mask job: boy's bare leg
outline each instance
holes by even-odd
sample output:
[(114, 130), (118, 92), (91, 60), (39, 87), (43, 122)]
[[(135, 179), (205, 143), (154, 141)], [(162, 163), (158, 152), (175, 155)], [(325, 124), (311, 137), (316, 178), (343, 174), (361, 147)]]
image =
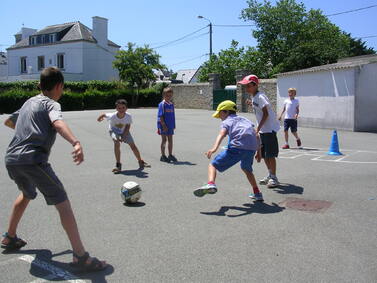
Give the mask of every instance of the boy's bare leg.
[(120, 163), (121, 154), (120, 147), (120, 143), (119, 141), (115, 141), (114, 139), (114, 152), (117, 164), (118, 163)]
[(134, 144), (136, 143), (133, 143), (129, 144), (129, 145), (135, 156), (138, 161), (141, 161), (142, 159), (139, 151), (136, 145)]
[[(71, 201), (67, 200), (63, 202), (56, 205), (55, 206), (58, 211), (60, 217), (61, 223), (63, 227), (66, 232), (74, 253), (78, 256), (83, 256), (85, 253), (85, 249), (81, 240), (78, 229), (77, 225), (72, 208), (71, 207), (70, 202)], [(87, 264), (90, 264), (92, 258), (88, 258)], [(102, 265), (106, 265), (106, 261), (101, 261)], [(78, 259), (74, 257), (73, 260), (75, 263)]]
[(288, 145), (288, 140), (289, 136), (288, 135), (288, 131), (284, 131), (284, 135), (285, 141)]
[(161, 143), (161, 155), (165, 155), (165, 149), (167, 138), (167, 136), (165, 135), (161, 135), (161, 140), (162, 138)]
[(242, 169), (246, 176), (249, 182), (252, 187), (252, 188), (256, 188), (258, 187), (254, 174), (252, 172)]
[(208, 183), (212, 182), (215, 183), (216, 175), (216, 168), (211, 164), (209, 164), (208, 169)]
[[(16, 233), (18, 225), (23, 215), (26, 208), (30, 201), (30, 200), (24, 197), (23, 193), (20, 193), (19, 195), (14, 202), (9, 222), (8, 231), (7, 231), (10, 237), (12, 237), (16, 236)], [(2, 243), (4, 244), (8, 244), (9, 240), (5, 238), (3, 238)]]
[(291, 133), (295, 136), (296, 140), (300, 138), (299, 137), (297, 133), (298, 132), (293, 132)]
[(172, 155), (173, 145), (173, 136), (171, 135), (169, 135), (167, 136), (168, 140), (168, 147), (169, 155)]
[(264, 158), (265, 163), (270, 173), (270, 174), (275, 175), (276, 175), (276, 159), (274, 158)]

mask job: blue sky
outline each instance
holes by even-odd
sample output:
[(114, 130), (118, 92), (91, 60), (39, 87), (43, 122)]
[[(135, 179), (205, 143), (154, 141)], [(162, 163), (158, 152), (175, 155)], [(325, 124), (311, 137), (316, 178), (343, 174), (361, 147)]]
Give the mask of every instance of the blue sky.
[[(111, 40), (120, 45), (124, 46), (129, 42), (133, 42), (139, 45), (149, 44), (153, 47), (157, 47), (167, 42), (172, 41), (204, 27), (209, 23), (205, 20), (196, 18), (201, 15), (211, 20), (214, 25), (239, 25), (252, 24), (249, 22), (245, 22), (239, 18), (242, 9), (247, 7), (247, 0), (191, 0), (187, 1), (175, 0), (163, 0), (159, 1), (147, 0), (131, 1), (127, 0), (119, 1), (111, 0), (103, 1), (95, 0), (89, 1), (69, 0), (52, 2), (41, 0), (20, 0), (16, 1), (2, 0), (0, 22), (1, 26), (0, 41), (0, 51), (4, 51), (10, 45), (14, 43), (14, 34), (18, 32), (22, 26), (39, 29), (49, 25), (57, 24), (74, 21), (79, 21), (91, 28), (92, 24), (92, 16), (101, 16), (109, 19), (108, 33)], [(205, 28), (182, 41), (155, 50), (161, 55), (161, 62), (175, 71), (182, 69), (196, 68), (208, 58), (205, 54), (209, 54), (209, 41), (208, 28)], [(330, 17), (331, 21), (345, 31), (350, 33), (355, 37), (376, 36), (369, 38), (363, 38), (367, 45), (377, 50), (377, 7), (356, 12)], [(241, 46), (255, 46), (256, 42), (251, 33), (251, 27), (221, 27), (213, 26), (213, 52), (216, 53), (229, 47), (232, 39), (238, 40)], [(343, 0), (302, 0), (306, 7), (324, 10), (324, 14), (330, 14), (369, 6), (377, 5), (377, 0), (361, 0), (357, 1)]]

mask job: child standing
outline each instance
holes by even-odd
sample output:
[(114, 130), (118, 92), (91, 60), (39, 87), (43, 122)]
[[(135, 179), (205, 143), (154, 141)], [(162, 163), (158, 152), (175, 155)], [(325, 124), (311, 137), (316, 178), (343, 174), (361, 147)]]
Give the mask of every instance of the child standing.
[(269, 173), (269, 174), (258, 183), (266, 185), (270, 188), (278, 187), (279, 183), (276, 173), (276, 158), (278, 157), (279, 149), (277, 137), (277, 132), (280, 128), (280, 124), (276, 118), (276, 113), (274, 112), (266, 95), (258, 90), (259, 80), (257, 76), (253, 75), (249, 75), (240, 80), (239, 84), (245, 85), (246, 91), (251, 97), (246, 101), (248, 104), (253, 106), (258, 124), (256, 131), (260, 136), (262, 146), (261, 149), (261, 155), (264, 160)]
[(14, 180), (21, 192), (14, 203), (7, 232), (3, 236), (1, 247), (7, 250), (17, 250), (26, 245), (25, 241), (17, 237), (16, 229), (30, 201), (36, 198), (37, 194), (36, 187), (42, 193), (48, 205), (53, 205), (57, 208), (62, 225), (67, 234), (73, 250), (73, 260), (71, 264), (85, 271), (94, 271), (103, 270), (108, 265), (104, 262), (89, 256), (84, 247), (80, 237), (76, 221), (70, 203), (63, 185), (55, 174), (51, 166), (48, 162), (50, 151), (55, 141), (56, 131), (73, 146), (72, 159), (78, 166), (84, 159), (82, 146), (79, 141), (73, 134), (67, 124), (63, 120), (59, 100), (63, 93), (64, 78), (62, 73), (57, 68), (49, 67), (41, 72), (39, 85), (42, 93), (27, 100), (19, 110), (15, 112), (5, 121), (5, 125), (15, 130), (15, 135), (8, 147), (5, 157), (6, 168), (11, 179)]
[(121, 157), (120, 145), (122, 141), (123, 142), (127, 143), (130, 147), (139, 163), (139, 168), (142, 169), (145, 167), (151, 167), (143, 160), (130, 132), (130, 128), (132, 123), (132, 116), (126, 112), (127, 110), (127, 101), (123, 99), (120, 99), (115, 102), (116, 112), (110, 113), (105, 113), (100, 115), (97, 119), (98, 122), (100, 122), (105, 118), (110, 121), (109, 124), (109, 133), (114, 143), (114, 151), (116, 162), (115, 168), (111, 171), (116, 174), (122, 171)]
[[(171, 87), (168, 87), (163, 89), (163, 100), (159, 103), (158, 107), (157, 122), (158, 134), (161, 135), (161, 156), (160, 161), (165, 162), (177, 162), (176, 158), (173, 154), (173, 138), (175, 127), (175, 114), (174, 105), (172, 101), (173, 91)], [(168, 142), (168, 154), (169, 152), (168, 158), (165, 154), (165, 150), (166, 142)]]
[(247, 119), (236, 115), (236, 105), (233, 101), (227, 100), (219, 104), (216, 111), (213, 115), (213, 117), (222, 119), (220, 131), (212, 148), (205, 153), (209, 160), (214, 152), (216, 152), (219, 147), (222, 140), (228, 135), (229, 139), (228, 146), (226, 150), (218, 154), (208, 167), (208, 183), (194, 191), (194, 196), (201, 197), (207, 194), (213, 194), (217, 192), (217, 187), (215, 183), (216, 175), (217, 170), (223, 172), (239, 162), (242, 170), (245, 174), (253, 190), (249, 197), (257, 201), (263, 201), (263, 197), (258, 187), (254, 176), (252, 167), (254, 154), (257, 152), (256, 158), (259, 163), (260, 161), (259, 140), (255, 131), (252, 123)]
[(296, 139), (297, 146), (300, 148), (302, 143), (297, 133), (297, 121), (299, 113), (299, 100), (295, 97), (297, 92), (295, 88), (289, 88), (288, 91), (289, 98), (287, 98), (284, 102), (283, 110), (282, 111), (280, 115), (279, 120), (281, 120), (283, 114), (286, 110), (286, 113), (284, 119), (284, 127), (285, 145), (281, 148), (284, 149), (289, 149), (288, 136), (288, 131), (290, 127), (292, 133)]

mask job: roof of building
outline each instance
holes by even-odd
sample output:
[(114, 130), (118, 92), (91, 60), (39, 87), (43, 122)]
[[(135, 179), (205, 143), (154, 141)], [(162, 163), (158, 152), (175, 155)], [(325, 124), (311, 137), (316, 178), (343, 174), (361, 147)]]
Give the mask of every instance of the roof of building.
[(186, 70), (181, 70), (177, 71), (177, 75), (176, 79), (178, 80), (182, 80), (185, 84), (189, 83), (194, 75), (196, 74), (197, 70), (198, 69), (184, 69)]
[[(48, 45), (66, 43), (72, 41), (86, 41), (96, 43), (97, 41), (92, 35), (92, 30), (80, 22), (74, 22), (48, 26), (40, 30), (32, 35), (50, 34), (62, 32), (66, 30), (66, 34), (58, 41), (53, 43), (41, 44), (44, 45)], [(31, 46), (29, 43), (29, 38), (25, 38), (7, 49), (13, 49), (29, 47)], [(116, 47), (121, 47), (108, 39), (108, 41), (108, 45)], [(33, 44), (32, 47), (36, 47)]]
[(7, 64), (7, 60), (6, 53), (4, 52), (0, 52), (0, 63), (1, 65), (5, 65)]
[(294, 71), (277, 74), (278, 78), (280, 76), (287, 76), (300, 74), (314, 72), (326, 71), (340, 69), (344, 69), (351, 68), (368, 64), (373, 63), (377, 63), (377, 54), (372, 54), (374, 55), (365, 55), (361, 56), (349, 57), (339, 59), (337, 63), (330, 64), (313, 67)]

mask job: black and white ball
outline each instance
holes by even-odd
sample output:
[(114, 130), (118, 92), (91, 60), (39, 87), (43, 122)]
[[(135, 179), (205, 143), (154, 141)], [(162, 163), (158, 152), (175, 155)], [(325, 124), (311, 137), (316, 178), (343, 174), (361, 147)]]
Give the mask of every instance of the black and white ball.
[(141, 197), (141, 195), (142, 191), (138, 183), (131, 181), (129, 181), (124, 183), (121, 189), (121, 196), (124, 202), (127, 203), (134, 203), (138, 202)]

